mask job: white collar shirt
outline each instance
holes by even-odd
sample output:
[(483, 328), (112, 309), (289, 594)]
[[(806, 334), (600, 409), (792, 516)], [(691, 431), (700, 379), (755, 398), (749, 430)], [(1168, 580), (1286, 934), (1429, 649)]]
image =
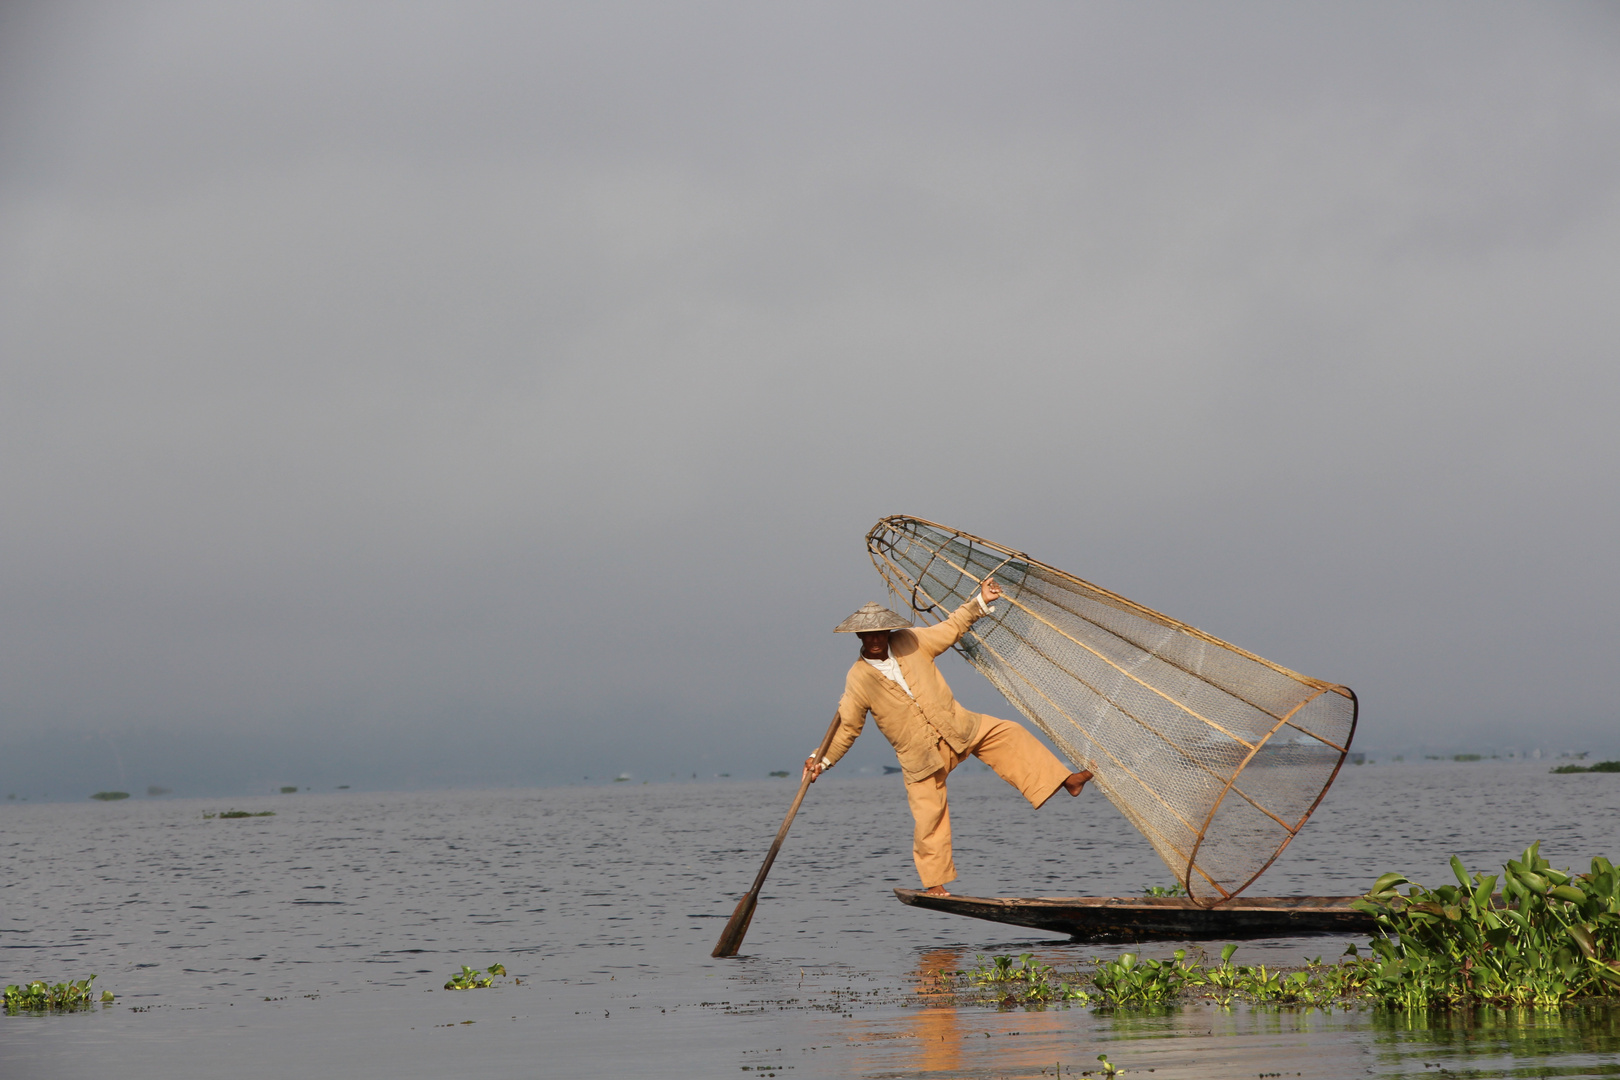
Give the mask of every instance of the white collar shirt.
[(891, 655), (882, 660), (875, 660), (868, 658), (862, 658), (869, 664), (891, 681), (897, 684), (906, 694), (914, 699), (916, 697), (907, 684), (900, 666), (896, 658)]

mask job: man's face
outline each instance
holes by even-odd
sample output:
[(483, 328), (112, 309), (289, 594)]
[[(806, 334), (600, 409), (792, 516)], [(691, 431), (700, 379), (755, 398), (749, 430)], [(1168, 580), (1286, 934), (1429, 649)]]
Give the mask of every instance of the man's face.
[(890, 630), (861, 632), (857, 635), (861, 641), (860, 655), (865, 659), (880, 660), (886, 659), (889, 654), (889, 648)]

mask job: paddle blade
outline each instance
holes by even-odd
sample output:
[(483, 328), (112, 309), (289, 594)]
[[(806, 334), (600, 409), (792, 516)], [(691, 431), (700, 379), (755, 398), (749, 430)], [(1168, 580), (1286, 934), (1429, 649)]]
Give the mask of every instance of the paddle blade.
[(737, 955), (748, 929), (757, 906), (758, 894), (757, 890), (748, 893), (740, 900), (710, 956), (717, 957), (731, 957)]

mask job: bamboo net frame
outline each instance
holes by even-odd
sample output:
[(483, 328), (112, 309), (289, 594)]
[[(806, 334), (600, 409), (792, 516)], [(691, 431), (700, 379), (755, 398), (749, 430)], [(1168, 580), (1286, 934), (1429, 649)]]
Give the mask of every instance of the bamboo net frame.
[(941, 622), (992, 574), (1005, 591), (993, 615), (980, 619), (959, 642), (956, 650), (1058, 745), (1074, 767), (1090, 769), (1100, 790), (1141, 831), (1193, 898), (1209, 906), (1237, 896), (1265, 871), (1306, 823), (1348, 755), (1357, 720), (1357, 698), (1349, 688), (1299, 674), (992, 541), (919, 518), (892, 515), (879, 521), (866, 536), (868, 552), (890, 590), (923, 619)]

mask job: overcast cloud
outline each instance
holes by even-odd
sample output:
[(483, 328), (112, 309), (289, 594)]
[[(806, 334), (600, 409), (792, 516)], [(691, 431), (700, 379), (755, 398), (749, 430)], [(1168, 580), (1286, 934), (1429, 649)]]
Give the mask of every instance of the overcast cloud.
[[(881, 590), (861, 537), (882, 514), (917, 513), (1009, 544), (1289, 666), (1358, 690), (1364, 748), (1620, 750), (1611, 673), (1619, 641), (1620, 13), (1613, 5), (681, 4), (46, 3), (0, 6), (0, 741), (0, 788), (37, 797), (156, 782), (184, 792), (258, 790), (261, 783), (494, 784), (791, 768), (823, 731), (854, 650), (830, 626)], [(1011, 710), (958, 663), (952, 681), (973, 708)], [(874, 731), (851, 766), (891, 760)]]

